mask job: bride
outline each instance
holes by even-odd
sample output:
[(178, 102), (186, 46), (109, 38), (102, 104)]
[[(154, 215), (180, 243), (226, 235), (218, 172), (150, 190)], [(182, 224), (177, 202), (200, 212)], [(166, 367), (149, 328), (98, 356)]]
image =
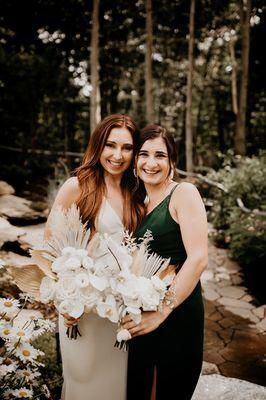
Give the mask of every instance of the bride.
[[(106, 117), (99, 123), (92, 135), (81, 165), (77, 170), (77, 176), (67, 180), (60, 189), (55, 200), (52, 210), (59, 205), (67, 210), (74, 202), (80, 208), (83, 222), (87, 222), (92, 232), (106, 233), (117, 238), (122, 237), (124, 228), (130, 231), (134, 231), (143, 213), (141, 206), (137, 204), (132, 197), (135, 180), (133, 173), (133, 152), (137, 129), (133, 120), (128, 116), (117, 114)], [(83, 315), (78, 322), (82, 336), (72, 341), (66, 335), (66, 326), (70, 326), (77, 321), (67, 315), (59, 316), (59, 329), (64, 381), (61, 400), (125, 400), (126, 393), (127, 354), (114, 348), (116, 336), (116, 325), (91, 313)], [(49, 237), (49, 217), (45, 231), (45, 238)], [(105, 257), (105, 253), (99, 253), (96, 257)]]

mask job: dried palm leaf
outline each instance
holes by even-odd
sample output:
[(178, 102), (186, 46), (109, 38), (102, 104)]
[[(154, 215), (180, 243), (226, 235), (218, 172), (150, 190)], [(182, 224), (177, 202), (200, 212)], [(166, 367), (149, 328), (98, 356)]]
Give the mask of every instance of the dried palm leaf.
[(44, 272), (36, 265), (25, 265), (18, 267), (9, 267), (8, 269), (14, 279), (16, 284), (22, 291), (27, 293), (30, 296), (34, 298), (39, 301), (40, 297), (40, 285), (42, 280), (45, 276)]
[(46, 242), (47, 249), (51, 252), (54, 257), (60, 256), (63, 248), (68, 246), (76, 248), (86, 249), (87, 248), (90, 236), (90, 230), (86, 228), (86, 224), (83, 224), (81, 219), (80, 212), (78, 208), (74, 203), (68, 210), (63, 210), (63, 208), (59, 206), (52, 212), (50, 220), (50, 227), (52, 234), (50, 238)]
[(39, 268), (43, 271), (45, 275), (50, 277), (54, 279), (56, 279), (56, 274), (51, 270), (52, 261), (48, 260), (44, 257), (43, 252), (44, 254), (45, 250), (38, 250), (36, 249), (31, 251), (31, 258), (33, 262), (37, 264)]

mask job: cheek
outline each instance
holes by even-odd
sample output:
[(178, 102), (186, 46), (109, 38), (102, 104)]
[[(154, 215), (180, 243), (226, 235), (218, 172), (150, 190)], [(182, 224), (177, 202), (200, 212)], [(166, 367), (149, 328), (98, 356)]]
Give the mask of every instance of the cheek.
[(124, 160), (129, 163), (132, 161), (133, 157), (133, 152), (129, 152), (125, 154), (124, 155)]

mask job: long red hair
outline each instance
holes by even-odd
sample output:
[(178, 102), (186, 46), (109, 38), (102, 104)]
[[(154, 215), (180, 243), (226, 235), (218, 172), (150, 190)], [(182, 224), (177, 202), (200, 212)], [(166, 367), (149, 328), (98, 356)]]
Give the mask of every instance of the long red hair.
[[(78, 180), (80, 189), (80, 193), (77, 204), (81, 211), (83, 222), (87, 223), (93, 233), (96, 229), (95, 223), (106, 191), (104, 176), (104, 171), (100, 162), (100, 157), (110, 133), (113, 128), (126, 128), (132, 136), (133, 144), (135, 149), (136, 138), (138, 131), (136, 124), (129, 116), (120, 114), (113, 114), (103, 119), (96, 127), (91, 137), (80, 166), (76, 170)], [(123, 216), (123, 223), (125, 228), (131, 232), (135, 231), (144, 214), (144, 208), (142, 204), (137, 201), (133, 195), (136, 184), (136, 180), (133, 173), (134, 153), (130, 167), (124, 173), (121, 182), (121, 188), (124, 199)]]

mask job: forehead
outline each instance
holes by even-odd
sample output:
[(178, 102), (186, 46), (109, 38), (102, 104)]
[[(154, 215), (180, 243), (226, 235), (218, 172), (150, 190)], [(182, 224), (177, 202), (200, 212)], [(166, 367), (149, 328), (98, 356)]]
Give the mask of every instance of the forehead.
[(110, 132), (110, 133), (107, 139), (109, 141), (115, 142), (120, 144), (127, 143), (133, 144), (133, 141), (132, 136), (128, 129), (126, 128), (113, 128)]
[(152, 152), (165, 152), (167, 155), (168, 153), (168, 152), (166, 144), (164, 139), (160, 137), (156, 138), (145, 141), (140, 150)]

